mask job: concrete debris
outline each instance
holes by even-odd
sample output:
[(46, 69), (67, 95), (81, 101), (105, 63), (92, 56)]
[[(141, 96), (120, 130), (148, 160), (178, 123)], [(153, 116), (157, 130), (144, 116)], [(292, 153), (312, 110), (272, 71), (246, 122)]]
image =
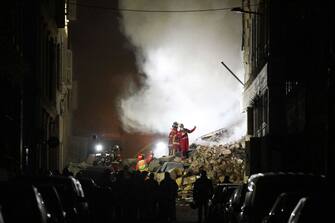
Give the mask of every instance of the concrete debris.
[[(167, 167), (168, 163), (173, 163), (174, 167), (178, 163), (182, 163), (184, 168), (176, 167), (169, 170), (165, 168), (160, 168), (161, 172), (164, 172), (164, 169), (170, 172), (171, 177), (176, 180), (179, 187), (178, 198), (183, 201), (190, 200), (192, 196), (193, 185), (197, 178), (200, 170), (203, 169), (207, 172), (208, 177), (212, 180), (215, 185), (224, 181), (225, 176), (229, 176), (231, 181), (237, 184), (242, 183), (244, 179), (245, 163), (245, 145), (242, 141), (225, 145), (196, 145), (189, 155), (189, 157), (183, 160), (178, 157), (173, 157), (163, 158), (166, 160), (173, 160), (173, 162), (166, 161), (163, 165)], [(156, 180), (161, 181), (165, 176), (160, 173), (156, 173)]]
[(160, 163), (170, 162), (174, 160), (175, 156), (164, 156), (159, 158)]
[(79, 172), (82, 170), (88, 169), (86, 168), (90, 166), (92, 165), (90, 165), (85, 162), (77, 163), (73, 163), (71, 161), (67, 167), (68, 171), (71, 171), (69, 172), (73, 173), (74, 176)]
[(182, 184), (183, 180), (183, 178), (182, 177), (178, 177), (176, 180), (176, 182), (179, 188)]
[(208, 177), (212, 179), (215, 183), (220, 183), (222, 177), (228, 175), (234, 183), (240, 183), (244, 180), (245, 160), (245, 149), (243, 148), (241, 143), (237, 143), (230, 145), (226, 145), (208, 146), (198, 145), (195, 151), (192, 156), (182, 162), (190, 163), (190, 167), (195, 175), (202, 169), (206, 170)]
[(173, 169), (177, 168), (184, 169), (184, 167), (183, 163), (179, 162), (181, 163), (175, 162), (165, 162), (159, 170), (161, 172), (169, 172)]
[(154, 159), (149, 163), (148, 168), (150, 172), (156, 172), (161, 165), (159, 160), (158, 159)]
[(162, 172), (158, 172), (160, 173), (156, 173), (155, 175), (155, 179), (159, 184), (164, 178), (164, 174), (166, 173)]
[(184, 177), (183, 181), (183, 185), (188, 185), (193, 184), (196, 180), (197, 179), (196, 176), (190, 176), (188, 177)]
[(201, 135), (201, 140), (215, 142), (219, 142), (224, 138), (229, 136), (229, 131), (227, 129), (223, 128), (215, 131), (202, 136)]

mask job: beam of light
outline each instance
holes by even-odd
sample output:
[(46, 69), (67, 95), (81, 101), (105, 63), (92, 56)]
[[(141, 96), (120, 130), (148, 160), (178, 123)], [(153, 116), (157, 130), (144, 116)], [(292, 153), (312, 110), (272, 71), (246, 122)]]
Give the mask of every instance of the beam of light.
[[(234, 13), (181, 14), (177, 16), (163, 14), (134, 14), (123, 12), (122, 17), (122, 29), (131, 42), (135, 47), (139, 72), (145, 74), (144, 87), (138, 91), (133, 90), (131, 81), (124, 97), (120, 98), (120, 116), (124, 129), (130, 132), (162, 133), (167, 135), (173, 122), (176, 121), (184, 124), (186, 128), (192, 128), (195, 124), (198, 129), (188, 136), (191, 142), (198, 137), (221, 128), (226, 128), (231, 131), (230, 138), (238, 138), (244, 135), (246, 127), (245, 116), (241, 110), (241, 102), (243, 86), (221, 65), (223, 59), (241, 80), (243, 75), (242, 53), (240, 49), (241, 39), (241, 16)], [(228, 7), (232, 5), (236, 5), (236, 1), (230, 0), (223, 1), (219, 0), (207, 1), (198, 0), (192, 1), (181, 1), (177, 0), (165, 1), (154, 1), (141, 0), (135, 1), (123, 0), (119, 2), (121, 7), (155, 7), (165, 9), (173, 7), (184, 8)]]
[(158, 158), (164, 156), (164, 155), (168, 155), (168, 147), (166, 143), (162, 142), (158, 142), (155, 146), (154, 151), (153, 149), (154, 157)]
[(97, 144), (95, 147), (95, 148), (97, 152), (101, 152), (103, 150), (103, 146), (101, 144)]

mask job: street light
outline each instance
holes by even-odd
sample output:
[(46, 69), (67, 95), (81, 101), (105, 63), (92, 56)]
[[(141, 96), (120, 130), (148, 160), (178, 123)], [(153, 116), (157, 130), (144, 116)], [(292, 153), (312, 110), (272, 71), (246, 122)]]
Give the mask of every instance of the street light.
[(101, 144), (97, 144), (95, 147), (95, 148), (97, 152), (101, 152), (103, 150), (103, 146)]
[(167, 155), (168, 151), (168, 148), (166, 143), (162, 142), (158, 142), (155, 147), (154, 150), (154, 156), (156, 157), (160, 157), (164, 155)]

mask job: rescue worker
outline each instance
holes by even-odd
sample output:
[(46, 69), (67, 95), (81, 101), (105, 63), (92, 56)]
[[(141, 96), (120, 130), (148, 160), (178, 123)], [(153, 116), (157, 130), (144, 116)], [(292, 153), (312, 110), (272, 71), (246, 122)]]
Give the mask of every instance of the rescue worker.
[(148, 167), (149, 163), (153, 160), (153, 152), (151, 151), (149, 155), (145, 160), (144, 158), (144, 154), (140, 153), (138, 153), (137, 159), (136, 170), (141, 172), (144, 171), (148, 171)]
[(141, 172), (146, 170), (147, 169), (146, 162), (144, 159), (144, 155), (142, 153), (138, 153), (137, 160), (136, 169), (137, 171), (141, 171)]
[(178, 151), (179, 147), (179, 141), (177, 137), (178, 135), (178, 123), (176, 122), (174, 122), (172, 126), (172, 128), (169, 134), (168, 149), (169, 147), (169, 155), (175, 155), (176, 151)]
[(194, 128), (190, 130), (186, 128), (185, 129), (183, 124), (180, 124), (180, 129), (178, 133), (179, 143), (180, 149), (182, 153), (182, 158), (187, 158), (188, 156), (189, 144), (188, 133), (192, 133), (196, 128), (196, 126), (194, 126)]

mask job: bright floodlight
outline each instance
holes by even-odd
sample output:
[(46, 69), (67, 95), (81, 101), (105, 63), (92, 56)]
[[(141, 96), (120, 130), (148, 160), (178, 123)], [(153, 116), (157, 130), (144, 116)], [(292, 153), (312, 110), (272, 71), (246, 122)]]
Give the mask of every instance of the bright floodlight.
[(101, 144), (97, 144), (95, 147), (96, 151), (98, 152), (102, 151), (103, 148)]
[(164, 155), (167, 155), (168, 153), (168, 148), (166, 143), (162, 142), (158, 142), (155, 147), (153, 153), (154, 151), (154, 156), (156, 157), (160, 157)]

